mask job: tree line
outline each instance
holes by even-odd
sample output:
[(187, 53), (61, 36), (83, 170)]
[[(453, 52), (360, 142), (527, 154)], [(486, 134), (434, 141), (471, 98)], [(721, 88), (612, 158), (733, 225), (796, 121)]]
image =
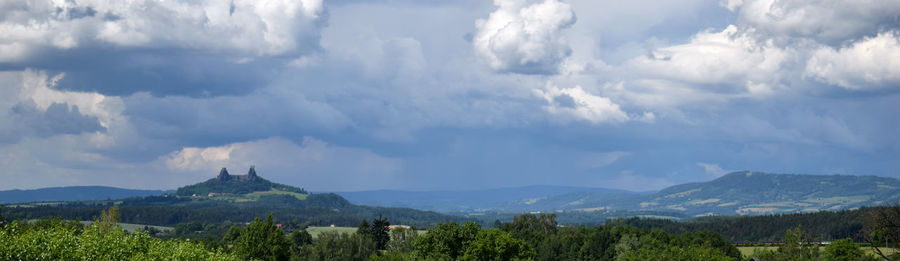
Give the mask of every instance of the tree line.
[[(390, 228), (390, 220), (382, 216), (371, 220), (362, 219), (355, 233), (324, 232), (313, 238), (306, 230), (293, 228), (290, 233), (285, 233), (285, 222), (276, 222), (273, 213), (248, 223), (232, 223), (226, 230), (224, 225), (186, 224), (176, 228), (177, 233), (188, 234), (199, 229), (225, 230), (217, 244), (198, 244), (177, 239), (164, 240), (151, 237), (147, 230), (128, 234), (118, 227), (120, 209), (115, 206), (101, 212), (92, 225), (84, 226), (78, 222), (59, 219), (42, 219), (31, 223), (20, 220), (5, 222), (1, 214), (0, 242), (0, 260), (98, 260), (160, 260), (165, 254), (195, 260), (565, 260), (740, 260), (744, 258), (735, 246), (720, 234), (712, 231), (672, 233), (661, 230), (610, 223), (599, 226), (560, 226), (553, 214), (527, 214), (516, 217), (510, 222), (497, 224), (488, 229), (475, 222), (442, 222), (421, 234), (413, 228)], [(899, 260), (900, 255), (888, 255), (879, 251), (879, 257), (864, 255), (859, 245), (852, 238), (839, 239), (820, 249), (806, 226), (797, 226), (786, 231), (780, 239), (783, 243), (776, 249), (761, 249), (752, 255), (761, 260)], [(896, 247), (900, 233), (897, 223), (900, 206), (871, 208), (864, 218), (863, 239), (876, 247)]]

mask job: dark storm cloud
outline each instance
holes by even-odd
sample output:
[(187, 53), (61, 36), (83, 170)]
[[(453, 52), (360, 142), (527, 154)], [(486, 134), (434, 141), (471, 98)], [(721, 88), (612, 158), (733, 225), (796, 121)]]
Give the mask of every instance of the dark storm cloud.
[(33, 101), (29, 100), (17, 104), (8, 112), (13, 122), (12, 126), (8, 126), (6, 139), (15, 141), (23, 136), (28, 136), (47, 137), (60, 134), (73, 134), (97, 132), (105, 132), (106, 128), (101, 125), (96, 117), (84, 115), (80, 112), (77, 105), (70, 105), (66, 103), (53, 103), (45, 110), (41, 110)]
[(0, 69), (19, 70), (26, 68), (40, 68), (57, 72), (66, 72), (66, 77), (56, 85), (57, 89), (85, 92), (95, 92), (106, 95), (125, 96), (138, 92), (147, 92), (157, 96), (181, 96), (204, 97), (224, 95), (244, 95), (267, 84), (272, 77), (278, 74), (278, 70), (266, 69), (279, 67), (288, 59), (274, 58), (236, 62), (235, 58), (212, 55), (200, 51), (184, 50), (117, 50), (84, 49), (80, 50), (51, 50), (24, 63), (0, 65)]

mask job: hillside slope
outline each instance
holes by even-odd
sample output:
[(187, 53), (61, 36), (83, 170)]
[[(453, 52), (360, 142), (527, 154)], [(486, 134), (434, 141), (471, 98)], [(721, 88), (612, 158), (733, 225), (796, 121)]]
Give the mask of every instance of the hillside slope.
[(891, 178), (870, 176), (827, 175), (774, 174), (757, 172), (743, 171), (728, 174), (708, 182), (683, 184), (670, 187), (651, 195), (609, 204), (615, 208), (638, 210), (662, 210), (679, 212), (691, 215), (722, 214), (729, 215), (750, 215), (780, 213), (813, 212), (823, 210), (837, 210), (857, 208), (863, 206), (873, 206), (900, 200), (900, 180)]
[(415, 192), (401, 191), (339, 192), (353, 202), (386, 206), (400, 206), (431, 210), (448, 213), (473, 212), (521, 213), (535, 211), (552, 212), (568, 215), (606, 217), (610, 215), (632, 211), (671, 213), (690, 216), (713, 215), (754, 215), (784, 213), (813, 212), (824, 210), (854, 209), (863, 206), (873, 206), (900, 201), (900, 180), (884, 177), (839, 175), (778, 174), (744, 171), (728, 174), (711, 181), (676, 185), (651, 193), (639, 193), (620, 190), (541, 186), (488, 190)]

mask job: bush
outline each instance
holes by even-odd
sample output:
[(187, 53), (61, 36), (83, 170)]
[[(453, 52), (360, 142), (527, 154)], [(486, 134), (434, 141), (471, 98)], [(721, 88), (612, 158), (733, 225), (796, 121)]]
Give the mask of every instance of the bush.
[(30, 225), (24, 222), (14, 222), (0, 230), (0, 260), (242, 260), (235, 256), (220, 252), (211, 252), (199, 245), (187, 242), (177, 241), (165, 241), (153, 238), (143, 232), (128, 234), (120, 227), (105, 222), (113, 219), (105, 219), (87, 227), (82, 230), (65, 222), (45, 222), (38, 225)]

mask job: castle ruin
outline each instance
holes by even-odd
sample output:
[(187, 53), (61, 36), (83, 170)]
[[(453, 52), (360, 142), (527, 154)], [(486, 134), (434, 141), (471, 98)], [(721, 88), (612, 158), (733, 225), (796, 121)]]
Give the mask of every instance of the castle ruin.
[(245, 175), (230, 175), (227, 170), (224, 166), (220, 171), (219, 175), (217, 177), (217, 181), (225, 182), (230, 180), (245, 181), (253, 181), (259, 179), (255, 171), (255, 166), (251, 166), (247, 174)]

